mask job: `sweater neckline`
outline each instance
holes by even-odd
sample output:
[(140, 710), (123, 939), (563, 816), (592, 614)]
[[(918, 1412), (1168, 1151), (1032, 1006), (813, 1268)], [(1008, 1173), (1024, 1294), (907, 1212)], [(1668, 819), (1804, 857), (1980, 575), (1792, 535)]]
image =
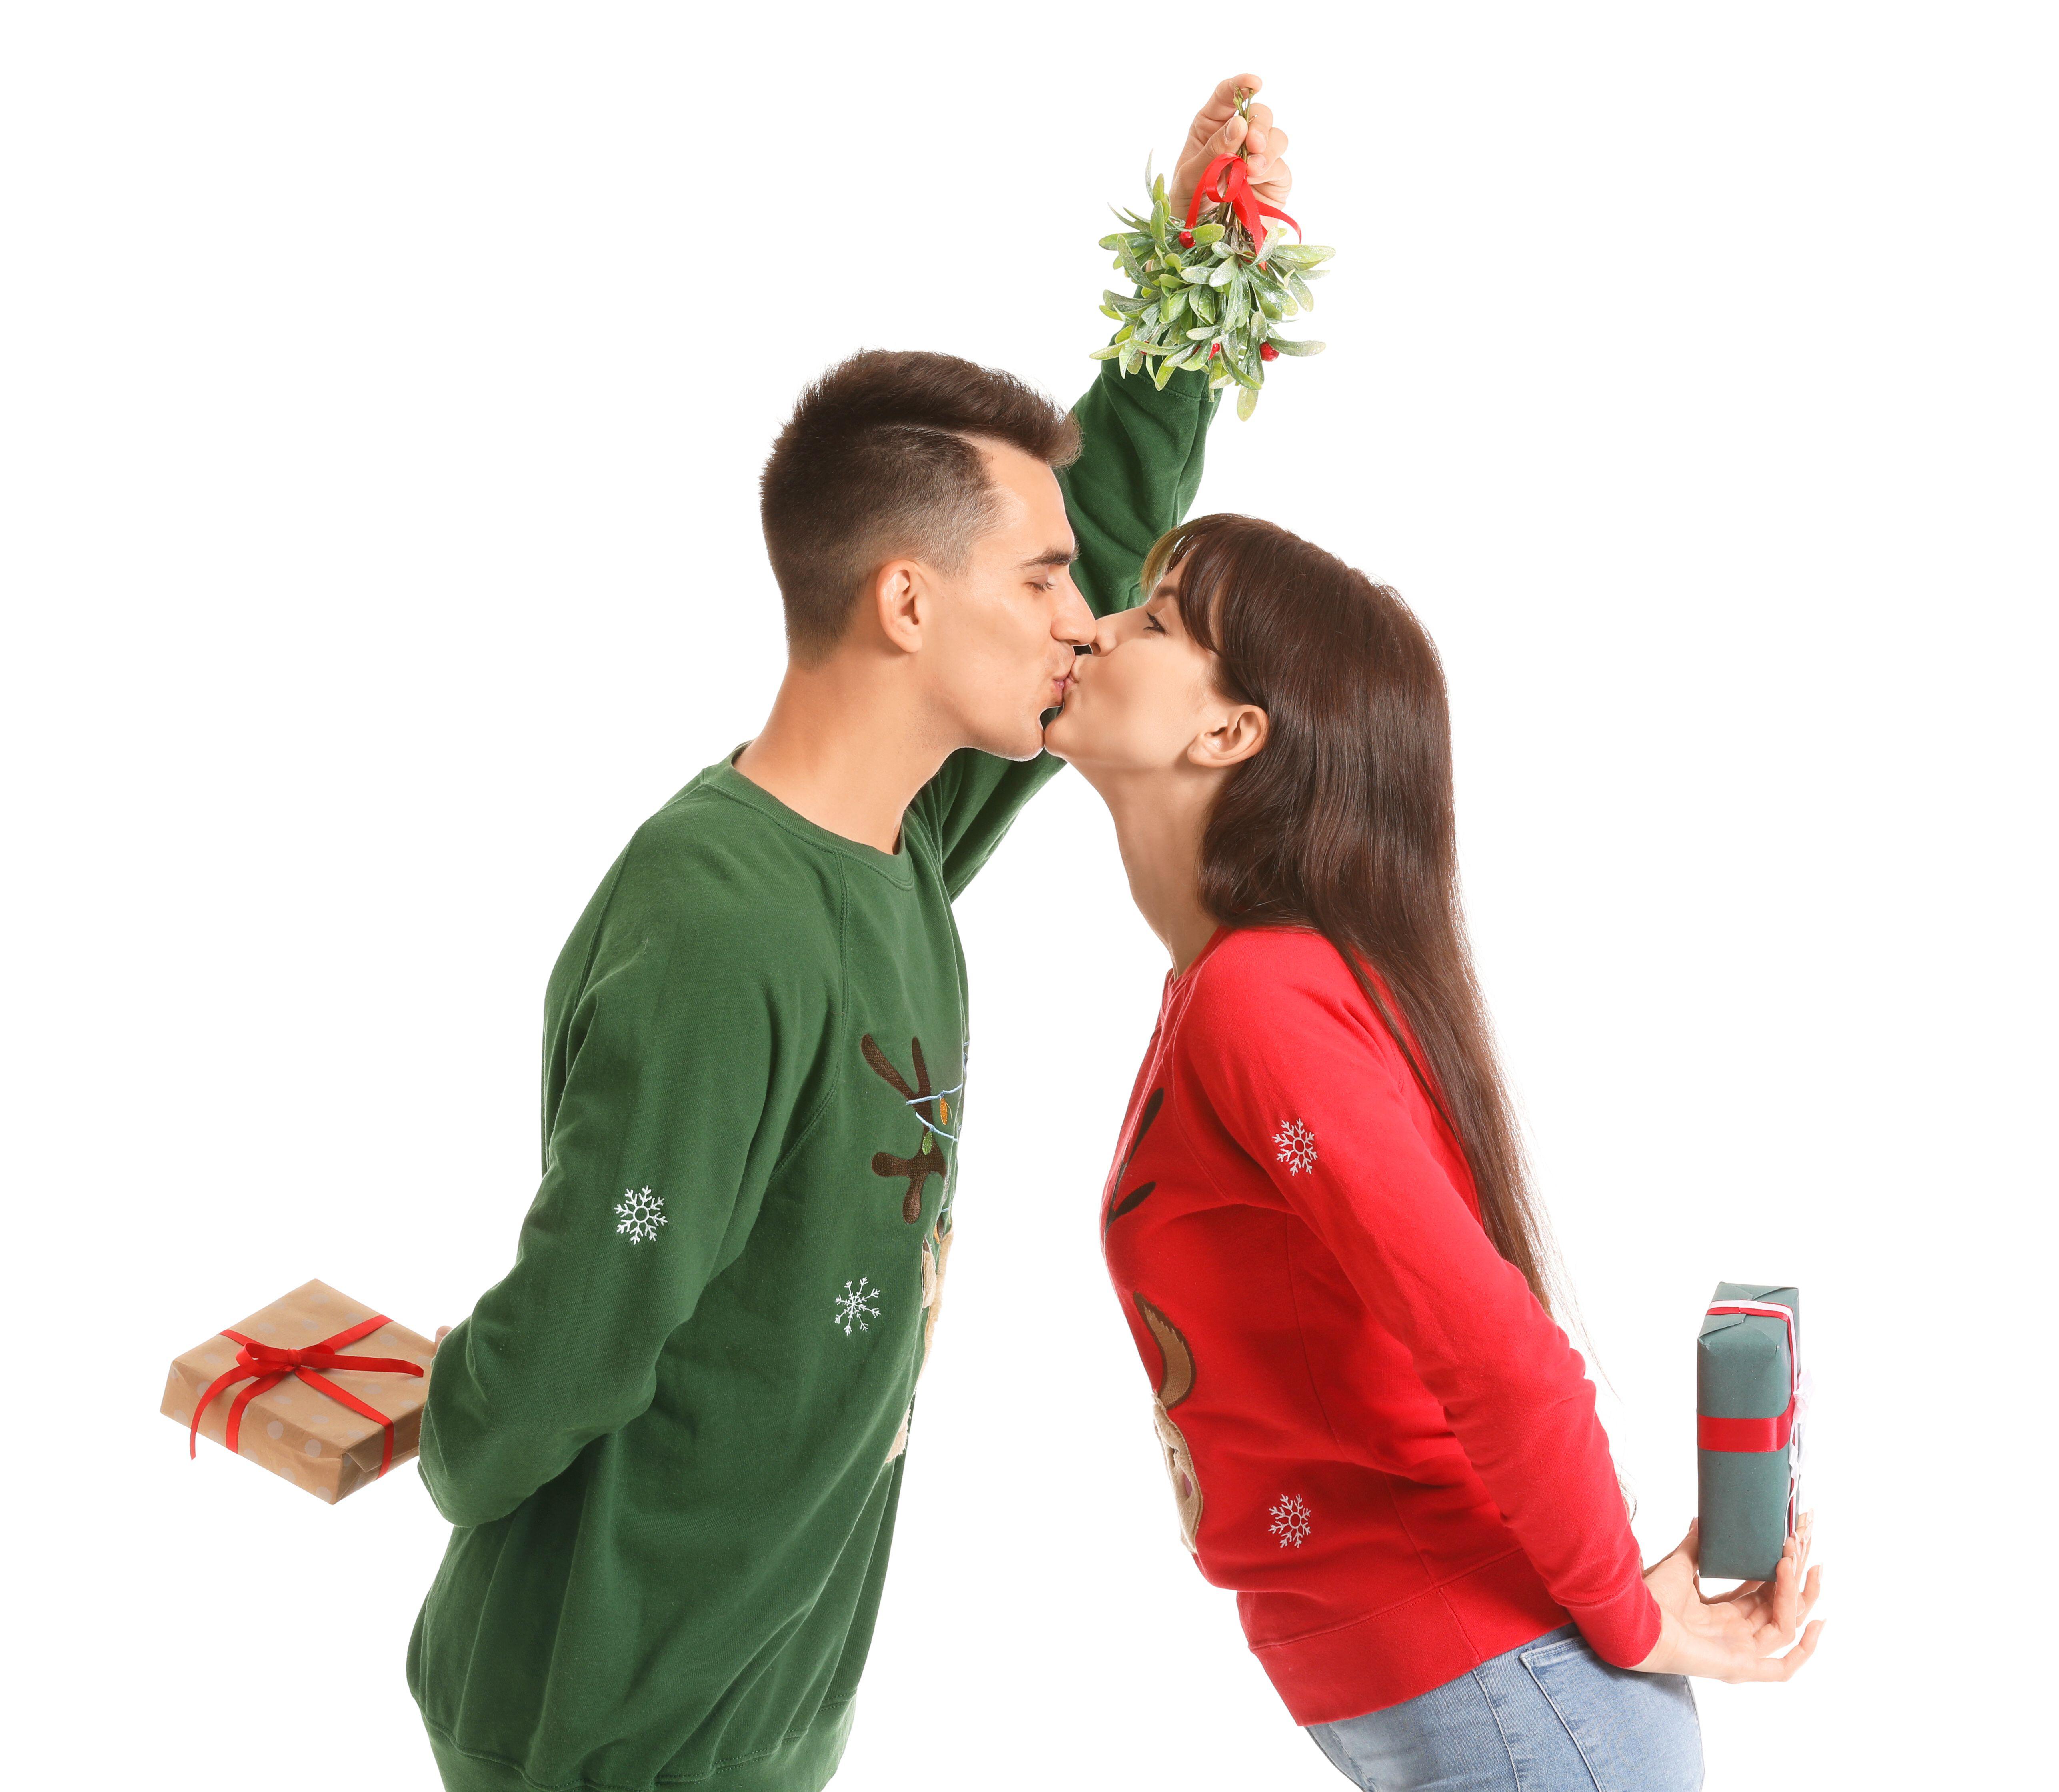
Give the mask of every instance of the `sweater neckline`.
[(749, 742), (746, 742), (703, 774), (705, 781), (721, 794), (758, 812), (784, 831), (814, 846), (863, 865), (900, 888), (911, 888), (915, 882), (914, 861), (909, 849), (909, 829), (904, 816), (897, 850), (890, 854), (824, 828), (795, 810), (738, 771), (733, 763)]
[(1227, 925), (1219, 925), (1184, 972), (1169, 970), (1165, 987), (1168, 997), (1176, 990), (1185, 986), (1233, 930)]

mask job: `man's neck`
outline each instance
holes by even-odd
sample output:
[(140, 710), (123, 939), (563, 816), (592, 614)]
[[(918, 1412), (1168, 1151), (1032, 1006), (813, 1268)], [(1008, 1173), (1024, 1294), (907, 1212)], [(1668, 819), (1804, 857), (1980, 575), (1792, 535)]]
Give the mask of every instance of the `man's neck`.
[(950, 749), (930, 741), (914, 723), (898, 665), (874, 665), (854, 655), (839, 654), (818, 667), (789, 665), (766, 724), (735, 761), (735, 770), (793, 810), (828, 831), (891, 854), (897, 850), (903, 813), (918, 790), (939, 769)]
[(1217, 787), (1217, 779), (1176, 774), (1153, 774), (1133, 779), (1096, 779), (1097, 787), (1110, 811), (1133, 901), (1149, 928), (1167, 948), (1175, 972), (1184, 972), (1205, 948), (1218, 924), (1201, 903), (1197, 882), (1201, 843)]

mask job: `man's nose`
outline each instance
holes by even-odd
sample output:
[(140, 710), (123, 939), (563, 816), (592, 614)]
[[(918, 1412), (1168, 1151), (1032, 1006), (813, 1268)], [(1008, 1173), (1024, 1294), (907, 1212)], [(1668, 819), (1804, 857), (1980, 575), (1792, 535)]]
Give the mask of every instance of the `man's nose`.
[(1069, 576), (1065, 579), (1052, 629), (1055, 639), (1073, 645), (1076, 651), (1093, 647), (1097, 621)]

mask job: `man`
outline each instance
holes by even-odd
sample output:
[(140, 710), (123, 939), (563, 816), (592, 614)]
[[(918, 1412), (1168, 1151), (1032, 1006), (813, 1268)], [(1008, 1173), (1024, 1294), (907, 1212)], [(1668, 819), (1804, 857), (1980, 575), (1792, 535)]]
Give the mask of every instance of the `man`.
[[(840, 1759), (884, 1579), (918, 1376), (939, 1308), (964, 1109), (966, 985), (950, 906), (1056, 763), (1041, 755), (1041, 715), (1057, 704), (1097, 615), (1133, 604), (1143, 553), (1192, 502), (1213, 404), (1201, 373), (1117, 382), (1112, 363), (1069, 417), (1010, 376), (945, 356), (876, 352), (854, 356), (804, 393), (764, 471), (763, 526), (787, 618), (791, 663), (767, 723), (741, 755), (706, 771), (640, 829), (601, 885), (559, 958), (547, 994), (544, 1171), (511, 1270), (442, 1345), (423, 1422), (422, 1476), (456, 1532), (414, 1631), (408, 1671), (446, 1786), (460, 1792), (719, 1784), (723, 1792), (814, 1792)], [(1246, 142), (1254, 185), (1279, 204), (1289, 182), (1266, 109), (1234, 115), (1235, 77), (1195, 117), (1175, 178), (1181, 206), (1209, 156)]]

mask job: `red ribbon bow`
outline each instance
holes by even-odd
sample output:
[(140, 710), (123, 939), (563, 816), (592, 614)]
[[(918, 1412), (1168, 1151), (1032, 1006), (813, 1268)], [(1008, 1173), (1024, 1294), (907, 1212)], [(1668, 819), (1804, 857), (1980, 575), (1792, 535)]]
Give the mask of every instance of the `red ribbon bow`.
[(1181, 238), (1184, 246), (1191, 246), (1191, 235), (1203, 204), (1228, 204), (1256, 244), (1263, 244), (1265, 233), (1262, 220), (1268, 217), (1280, 219), (1299, 233), (1300, 226), (1292, 217), (1260, 201), (1251, 187), (1245, 164), (1240, 154), (1225, 153), (1213, 160), (1194, 189)]
[(340, 1355), (338, 1348), (355, 1343), (390, 1322), (384, 1315), (376, 1315), (314, 1344), (287, 1348), (264, 1344), (231, 1329), (220, 1334), (239, 1344), (236, 1364), (209, 1385), (196, 1406), (189, 1431), (189, 1457), (197, 1457), (197, 1433), (205, 1411), (218, 1395), (238, 1381), (252, 1380), (233, 1400), (225, 1425), (225, 1444), (233, 1452), (238, 1450), (241, 1416), (251, 1401), (289, 1377), (296, 1376), (382, 1428), (382, 1457), (378, 1475), (383, 1475), (390, 1467), (394, 1440), (393, 1421), (317, 1372), (333, 1368), (425, 1375), (422, 1366), (408, 1360)]

